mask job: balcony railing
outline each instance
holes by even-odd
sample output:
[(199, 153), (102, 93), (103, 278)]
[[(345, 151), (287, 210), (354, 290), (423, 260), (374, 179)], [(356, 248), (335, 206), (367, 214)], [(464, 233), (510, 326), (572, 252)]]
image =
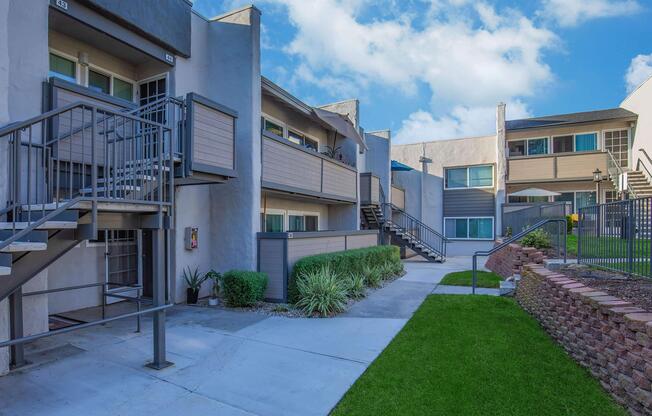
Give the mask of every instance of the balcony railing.
[(316, 152), (295, 144), (268, 132), (264, 131), (262, 143), (262, 187), (288, 193), (339, 201), (352, 202), (357, 202), (357, 179), (358, 173), (355, 168)]
[(591, 152), (565, 153), (524, 157), (513, 157), (508, 160), (508, 182), (533, 182), (551, 180), (581, 180), (592, 179), (596, 167), (606, 174), (608, 170), (607, 162), (608, 158), (607, 152), (599, 151), (593, 151)]
[(391, 200), (392, 204), (402, 210), (405, 210), (405, 190), (394, 185), (392, 185)]
[(379, 205), (381, 201), (380, 200), (380, 189), (381, 187), (380, 182), (380, 178), (376, 176), (369, 172), (360, 173), (360, 203), (363, 205)]

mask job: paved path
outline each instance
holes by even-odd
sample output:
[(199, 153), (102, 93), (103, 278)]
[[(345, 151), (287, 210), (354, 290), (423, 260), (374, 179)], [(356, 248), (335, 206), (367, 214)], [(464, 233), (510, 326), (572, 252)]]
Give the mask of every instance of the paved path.
[(175, 307), (168, 313), (168, 359), (174, 362), (174, 366), (159, 372), (145, 368), (142, 364), (150, 357), (152, 344), (149, 318), (144, 321), (144, 333), (134, 334), (134, 321), (121, 321), (38, 341), (29, 347), (30, 358), (39, 365), (0, 378), (0, 415), (94, 416), (98, 415), (218, 415), (222, 416), (269, 415), (326, 415), (355, 381), (395, 336), (447, 272), (469, 269), (470, 258), (451, 258), (444, 264), (410, 261), (406, 262), (407, 275), (354, 305), (347, 313), (332, 319), (296, 319), (264, 316), (259, 314), (182, 306)]

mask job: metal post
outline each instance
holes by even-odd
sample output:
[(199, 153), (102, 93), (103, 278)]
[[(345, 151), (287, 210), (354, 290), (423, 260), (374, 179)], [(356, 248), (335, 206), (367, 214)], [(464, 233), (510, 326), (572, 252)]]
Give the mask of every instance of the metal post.
[[(142, 291), (143, 283), (143, 254), (142, 247), (143, 241), (142, 234), (142, 230), (136, 230), (137, 244), (137, 283), (141, 288), (138, 292), (138, 297), (142, 299), (143, 293), (143, 289)], [(141, 317), (139, 314), (137, 317), (137, 332), (140, 333), (141, 331)], [(138, 302), (137, 305), (139, 312), (142, 303)]]
[(633, 204), (635, 200), (628, 200), (627, 205), (628, 205), (627, 232), (627, 253), (628, 269), (628, 273), (633, 274), (634, 242), (634, 206)]
[(472, 258), (472, 294), (475, 295), (476, 289), (477, 261), (477, 257), (475, 253)]
[(567, 223), (564, 223), (564, 239), (563, 243), (564, 249), (564, 263), (567, 263), (567, 244), (568, 230)]
[[(10, 339), (16, 339), (24, 337), (23, 330), (23, 316), (22, 293), (22, 287), (20, 287), (9, 296), (10, 320)], [(11, 349), (11, 368), (14, 369), (22, 367), (28, 364), (24, 357), (24, 344), (18, 344), (10, 347)]]
[(91, 217), (93, 239), (97, 239), (97, 220), (98, 216), (97, 207), (97, 192), (98, 170), (95, 147), (96, 147), (96, 133), (97, 111), (97, 107), (92, 107), (91, 118), (91, 160), (92, 164), (91, 173), (92, 201), (92, 210)]
[[(152, 230), (153, 250), (152, 248), (153, 276), (153, 306), (158, 307), (165, 304), (165, 283), (166, 279), (165, 262), (165, 251), (164, 230), (161, 228)], [(161, 310), (153, 314), (153, 361), (147, 364), (148, 367), (159, 370), (169, 367), (174, 364), (166, 360), (165, 325), (165, 310)]]

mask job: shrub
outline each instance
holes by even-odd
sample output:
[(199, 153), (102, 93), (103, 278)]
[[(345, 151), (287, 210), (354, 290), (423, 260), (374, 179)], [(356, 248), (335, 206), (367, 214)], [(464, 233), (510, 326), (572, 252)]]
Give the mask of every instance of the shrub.
[(567, 229), (567, 233), (570, 234), (573, 232), (574, 223), (572, 215), (566, 215), (566, 221)]
[(237, 307), (250, 306), (259, 301), (263, 300), (268, 278), (265, 273), (248, 271), (232, 270), (225, 273), (222, 278), (222, 291), (227, 305)]
[(383, 264), (379, 267), (379, 271), (381, 275), (382, 279), (388, 279), (398, 274), (400, 274), (395, 272), (396, 268), (394, 264), (388, 262)]
[(382, 271), (380, 267), (372, 266), (365, 266), (363, 270), (363, 274), (366, 285), (373, 288), (377, 288), (380, 287), (383, 279)]
[(371, 247), (317, 255), (305, 257), (296, 262), (288, 283), (288, 298), (291, 303), (296, 303), (298, 299), (297, 282), (299, 276), (321, 269), (324, 266), (329, 265), (332, 271), (336, 274), (342, 277), (347, 276), (351, 273), (355, 274), (362, 275), (365, 266), (375, 266), (386, 263), (401, 264), (399, 247), (393, 246), (376, 246)]
[(347, 298), (347, 290), (344, 284), (328, 265), (317, 270), (313, 270), (301, 275), (297, 281), (298, 298), (297, 307), (309, 315), (330, 316), (345, 309)]
[(533, 247), (538, 249), (547, 248), (551, 247), (551, 242), (550, 235), (542, 229), (538, 229), (528, 234), (521, 239), (521, 245), (528, 247)]
[(365, 279), (363, 275), (359, 274), (349, 273), (349, 275), (344, 278), (345, 285), (347, 290), (347, 294), (350, 298), (357, 299), (361, 298), (365, 296)]

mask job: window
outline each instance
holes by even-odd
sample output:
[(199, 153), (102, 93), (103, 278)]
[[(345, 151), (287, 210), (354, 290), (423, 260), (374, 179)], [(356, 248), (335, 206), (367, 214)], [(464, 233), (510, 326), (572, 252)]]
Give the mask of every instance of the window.
[(508, 143), (509, 155), (510, 157), (519, 156), (525, 156), (526, 152), (525, 148), (526, 142), (525, 140), (519, 140), (517, 141), (509, 141)]
[(527, 203), (528, 201), (528, 197), (524, 196), (515, 196), (509, 195), (508, 198), (508, 203)]
[(284, 137), (284, 128), (280, 125), (267, 119), (264, 119), (264, 130), (265, 130), (280, 137)]
[(50, 53), (49, 56), (49, 76), (52, 76), (64, 79), (71, 82), (76, 82), (76, 63), (72, 60), (67, 59), (57, 55)]
[(597, 133), (588, 133), (584, 134), (575, 134), (575, 152), (586, 151), (590, 151), (597, 150)]
[(309, 138), (305, 137), (304, 140), (304, 144), (306, 148), (316, 151), (318, 151), (318, 142)]
[(537, 139), (528, 139), (528, 155), (533, 155), (548, 154), (548, 138), (539, 138)]
[(575, 212), (574, 205), (575, 193), (573, 192), (564, 192), (559, 195), (554, 197), (554, 201), (557, 202), (570, 202), (571, 208), (571, 212)]
[(577, 211), (578, 209), (597, 204), (596, 203), (596, 191), (585, 191), (583, 192), (575, 192), (575, 204)]
[(494, 238), (494, 217), (470, 217), (468, 218), (445, 218), (445, 234), (447, 238), (458, 239), (491, 240)]
[(573, 152), (573, 138), (572, 134), (567, 136), (559, 136), (553, 138), (553, 153), (560, 153)]
[(445, 187), (448, 189), (475, 188), (482, 187), (493, 187), (493, 165), (484, 165), (482, 166), (476, 166), (460, 168), (451, 168), (445, 170)]
[(113, 96), (129, 101), (133, 101), (133, 84), (114, 77), (113, 80)]
[(304, 136), (301, 134), (291, 130), (288, 130), (288, 140), (298, 145), (304, 145)]
[(262, 214), (264, 221), (264, 232), (284, 232), (284, 214)]
[(106, 94), (110, 94), (110, 76), (97, 72), (93, 70), (88, 70), (88, 86), (91, 90), (104, 93)]
[(456, 169), (446, 169), (446, 188), (467, 188), (467, 180), (468, 168), (458, 168)]
[(627, 168), (629, 165), (628, 161), (629, 157), (629, 130), (626, 129), (622, 130), (608, 131), (604, 132), (605, 148), (611, 152), (615, 159), (622, 168)]
[(305, 231), (318, 231), (318, 223), (319, 217), (315, 215), (306, 215), (305, 218)]
[(294, 215), (289, 215), (288, 230), (290, 232), (296, 232), (305, 231), (305, 218), (304, 216)]

